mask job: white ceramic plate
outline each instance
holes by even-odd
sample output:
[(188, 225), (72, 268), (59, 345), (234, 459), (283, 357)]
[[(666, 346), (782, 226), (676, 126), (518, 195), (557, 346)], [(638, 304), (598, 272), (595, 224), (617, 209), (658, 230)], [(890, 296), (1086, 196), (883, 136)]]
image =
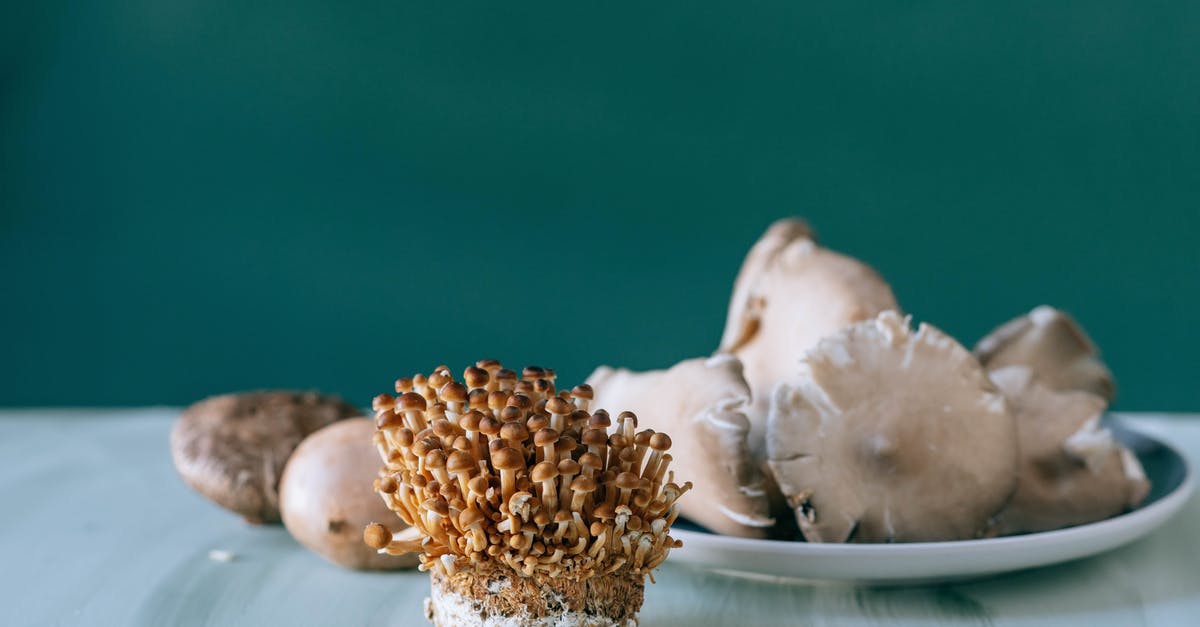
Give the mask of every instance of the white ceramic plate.
[(1169, 446), (1146, 436), (1113, 424), (1113, 433), (1136, 453), (1152, 483), (1151, 493), (1138, 509), (1107, 520), (1066, 529), (1016, 536), (966, 541), (894, 544), (828, 544), (748, 539), (716, 535), (686, 523), (671, 534), (683, 541), (683, 547), (672, 551), (670, 560), (738, 574), (805, 579), (888, 584), (919, 583), (976, 577), (1052, 564), (1102, 553), (1146, 535), (1167, 521), (1186, 503), (1194, 487), (1194, 477), (1182, 455)]

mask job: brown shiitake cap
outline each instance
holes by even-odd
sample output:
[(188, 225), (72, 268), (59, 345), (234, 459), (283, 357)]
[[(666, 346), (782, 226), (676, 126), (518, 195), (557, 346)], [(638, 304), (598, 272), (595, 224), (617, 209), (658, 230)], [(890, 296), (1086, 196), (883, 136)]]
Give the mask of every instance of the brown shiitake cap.
[(463, 375), (464, 382), (468, 387), (473, 389), (478, 388), (483, 388), (490, 381), (490, 376), (486, 369), (473, 366), (465, 369)]
[(554, 385), (548, 379), (538, 379), (534, 381), (533, 387), (536, 393), (543, 396), (551, 396), (554, 392)]
[(540, 379), (545, 377), (545, 369), (537, 366), (526, 366), (522, 372), (522, 378), (528, 380)]
[(468, 390), (466, 386), (459, 382), (451, 381), (441, 387), (439, 394), (443, 401), (450, 402), (465, 403), (468, 398)]
[(394, 384), (394, 388), (397, 394), (403, 394), (412, 391), (414, 386), (412, 379), (403, 377), (396, 380)]
[(459, 435), (454, 438), (452, 445), (455, 450), (460, 451), (469, 451), (473, 450), (472, 441), (464, 435)]
[(423, 411), (427, 408), (428, 404), (424, 396), (414, 392), (406, 392), (397, 399), (397, 409), (401, 411)]
[(627, 411), (622, 411), (618, 417), (618, 423), (623, 424), (627, 421), (632, 421), (634, 427), (636, 428), (638, 424), (638, 420), (637, 416), (633, 412)]
[(558, 477), (559, 473), (556, 464), (548, 461), (544, 461), (535, 465), (532, 470), (530, 476), (532, 481), (537, 482), (542, 482), (551, 480)]
[(630, 445), (627, 438), (622, 433), (615, 433), (609, 436), (608, 441), (609, 446), (614, 449), (624, 449)]
[(570, 403), (559, 397), (555, 396), (547, 400), (546, 405), (546, 411), (554, 414), (563, 415), (570, 415), (575, 409)]
[(636, 445), (641, 447), (648, 446), (655, 431), (649, 430), (644, 430), (635, 434), (634, 441)]
[(559, 473), (563, 475), (574, 475), (579, 474), (581, 470), (581, 466), (579, 462), (572, 459), (562, 459), (557, 466)]
[(366, 544), (372, 548), (379, 550), (385, 548), (392, 540), (392, 533), (384, 525), (377, 523), (371, 523), (364, 528), (363, 535), (363, 539)]
[(479, 431), (481, 422), (485, 416), (478, 411), (472, 410), (462, 416), (459, 420), (459, 427), (468, 431)]
[(490, 486), (486, 476), (475, 476), (468, 483), (468, 489), (474, 493), (483, 494), (487, 491)]
[(413, 375), (412, 380), (415, 387), (426, 387), (428, 383), (428, 379), (423, 373), (417, 373)]
[(449, 516), (449, 506), (445, 499), (441, 498), (429, 498), (421, 503), (421, 508), (435, 513), (441, 516)]
[(492, 453), (492, 465), (496, 468), (502, 470), (515, 470), (525, 468), (525, 462), (523, 454), (511, 447), (506, 447)]
[(609, 440), (607, 432), (603, 429), (599, 428), (591, 428), (584, 431), (582, 438), (582, 444), (589, 446), (598, 446), (607, 445)]
[(570, 396), (573, 398), (580, 398), (588, 400), (592, 400), (594, 397), (594, 392), (593, 387), (585, 383), (577, 385), (570, 391)]
[(176, 469), (189, 486), (218, 505), (234, 512), (253, 523), (280, 522), (278, 483), (287, 461), (296, 447), (310, 434), (337, 421), (362, 415), (360, 410), (336, 397), (309, 392), (272, 391), (222, 395), (207, 399), (189, 407), (175, 423), (170, 439), (171, 454)]
[(665, 451), (671, 448), (672, 442), (670, 436), (665, 433), (658, 432), (649, 436), (649, 446), (656, 451)]
[(476, 458), (471, 454), (461, 450), (457, 450), (451, 454), (446, 462), (446, 470), (451, 473), (472, 471), (478, 468)]
[(494, 379), (499, 382), (506, 382), (515, 384), (517, 377), (516, 373), (509, 369), (504, 368), (497, 371), (493, 376)]
[(564, 510), (560, 510), (554, 515), (553, 520), (554, 523), (563, 523), (572, 521), (573, 517), (570, 511)]
[(534, 442), (535, 446), (542, 447), (555, 444), (559, 438), (559, 434), (555, 430), (548, 428), (544, 428), (534, 433)]
[(411, 447), (416, 440), (415, 435), (412, 430), (406, 427), (404, 427), (397, 430), (395, 436), (394, 436), (398, 444), (403, 447)]
[(420, 457), (425, 457), (430, 451), (442, 449), (442, 445), (441, 442), (437, 437), (428, 437), (422, 438), (416, 441), (411, 448), (414, 454)]

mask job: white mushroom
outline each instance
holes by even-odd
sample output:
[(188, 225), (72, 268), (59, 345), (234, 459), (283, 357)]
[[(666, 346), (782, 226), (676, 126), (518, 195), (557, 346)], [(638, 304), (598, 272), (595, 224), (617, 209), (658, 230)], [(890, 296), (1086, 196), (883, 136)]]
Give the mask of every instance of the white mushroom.
[(890, 287), (873, 269), (855, 259), (818, 246), (812, 233), (805, 223), (796, 219), (785, 219), (773, 223), (747, 254), (735, 282), (726, 323), (718, 351), (735, 354), (743, 363), (745, 377), (751, 388), (753, 405), (748, 414), (752, 424), (751, 447), (757, 455), (762, 455), (763, 433), (771, 392), (780, 381), (794, 381), (798, 360), (823, 337), (856, 322), (872, 318), (882, 310), (899, 309)]
[(1002, 534), (1044, 531), (1105, 519), (1135, 506), (1145, 498), (1150, 485), (1137, 458), (1114, 438), (1109, 430), (1100, 426), (1100, 418), (1106, 407), (1104, 399), (1088, 392), (1054, 390), (1038, 382), (1029, 367), (1013, 366), (991, 371), (991, 378), (1007, 397), (1017, 420), (1020, 458), (1018, 487), (1010, 502), (998, 517), (997, 531)]
[(1066, 313), (1043, 304), (1027, 314), (1001, 325), (977, 343), (973, 351), (984, 366), (990, 370), (1011, 366), (1028, 366), (1038, 382), (1058, 390), (1082, 390), (1098, 395), (1109, 401), (1114, 397), (1115, 389), (1112, 375), (1099, 357), (1098, 350), (1080, 326)]
[(601, 366), (586, 381), (595, 391), (594, 406), (601, 408), (628, 408), (638, 415), (643, 427), (669, 432), (673, 441), (671, 455), (680, 474), (692, 478), (696, 487), (693, 494), (679, 501), (684, 516), (718, 533), (748, 537), (762, 537), (773, 524), (762, 474), (746, 447), (749, 422), (744, 412), (749, 399), (749, 391), (737, 359), (726, 354), (711, 357), (686, 360), (668, 369), (636, 373), (628, 370)]
[(768, 461), (806, 539), (815, 542), (885, 542), (957, 540), (982, 536), (988, 529), (990, 519), (1002, 508), (1015, 489), (1017, 449), (1014, 420), (1003, 398), (968, 351), (936, 328), (923, 324), (913, 333), (908, 319), (888, 310), (872, 320), (856, 324), (822, 340), (802, 361), (797, 385), (782, 383), (773, 395), (767, 433)]

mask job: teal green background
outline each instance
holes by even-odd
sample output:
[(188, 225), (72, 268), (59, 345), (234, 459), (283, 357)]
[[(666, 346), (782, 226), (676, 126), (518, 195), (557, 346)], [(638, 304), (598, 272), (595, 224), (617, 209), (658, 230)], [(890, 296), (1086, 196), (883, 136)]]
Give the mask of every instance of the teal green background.
[(1127, 2), (679, 3), (173, 2), (146, 1), (10, 6), (0, 28), (0, 355), (0, 405), (182, 405), (214, 392), (261, 387), (310, 387), (339, 392), (362, 404), (400, 375), (487, 357), (556, 367), (566, 381), (578, 381), (600, 362), (647, 369), (711, 351), (719, 338), (731, 283), (745, 250), (773, 218), (807, 216), (829, 246), (861, 257), (887, 276), (905, 309), (970, 344), (994, 325), (1044, 302), (1074, 312), (1099, 344), (1119, 380), (1119, 409), (1200, 410), (1198, 311), (1200, 287), (1200, 4)]

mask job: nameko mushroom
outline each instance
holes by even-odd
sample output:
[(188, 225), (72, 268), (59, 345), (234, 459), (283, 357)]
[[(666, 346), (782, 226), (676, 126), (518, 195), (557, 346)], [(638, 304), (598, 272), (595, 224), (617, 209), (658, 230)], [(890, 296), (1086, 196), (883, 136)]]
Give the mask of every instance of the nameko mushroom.
[(481, 361), (464, 372), (467, 402), (447, 367), (396, 382), (397, 396), (381, 395), (374, 400), (377, 429), (373, 440), (385, 465), (373, 486), (390, 509), (420, 534), (418, 540), (396, 539), (381, 523), (368, 524), (363, 533), (366, 544), (389, 555), (419, 551), (420, 569), (431, 573), (431, 594), (425, 614), (436, 625), (634, 625), (644, 596), (644, 581), (678, 543), (668, 532), (679, 513), (678, 499), (692, 488), (691, 482), (678, 483), (670, 466), (670, 437), (637, 427), (637, 415), (623, 411), (614, 423), (605, 411), (589, 412), (594, 390), (586, 386), (557, 392), (553, 370), (531, 367), (523, 370), (521, 379), (495, 361)]
[(872, 318), (881, 311), (898, 309), (892, 290), (876, 271), (858, 260), (819, 246), (806, 223), (797, 219), (783, 219), (772, 224), (749, 251), (736, 278), (718, 352), (733, 354), (741, 360), (752, 395), (752, 404), (747, 411), (752, 427), (749, 441), (753, 452), (761, 457), (764, 445), (763, 436), (771, 392), (782, 381), (794, 381), (797, 361), (822, 338), (853, 323)]
[(669, 457), (680, 472), (694, 479), (697, 486), (694, 494), (680, 505), (683, 516), (717, 533), (747, 537), (764, 537), (776, 521), (771, 517), (764, 477), (746, 445), (750, 424), (745, 412), (751, 394), (741, 372), (741, 363), (729, 354), (686, 360), (664, 370), (638, 372), (601, 366), (587, 380), (596, 391), (595, 404), (599, 407), (625, 407), (643, 418), (644, 426), (673, 433), (675, 455), (658, 449), (664, 434), (657, 433), (646, 442), (652, 451), (648, 464), (656, 464)]
[(822, 340), (800, 363), (797, 384), (781, 383), (773, 395), (767, 431), (768, 461), (805, 537), (810, 542), (891, 542), (936, 541), (976, 538), (988, 533), (990, 519), (1002, 508), (1016, 487), (1017, 440), (1014, 419), (1001, 395), (968, 351), (936, 328), (923, 324), (913, 333), (908, 319), (888, 310), (872, 320), (856, 324)]

